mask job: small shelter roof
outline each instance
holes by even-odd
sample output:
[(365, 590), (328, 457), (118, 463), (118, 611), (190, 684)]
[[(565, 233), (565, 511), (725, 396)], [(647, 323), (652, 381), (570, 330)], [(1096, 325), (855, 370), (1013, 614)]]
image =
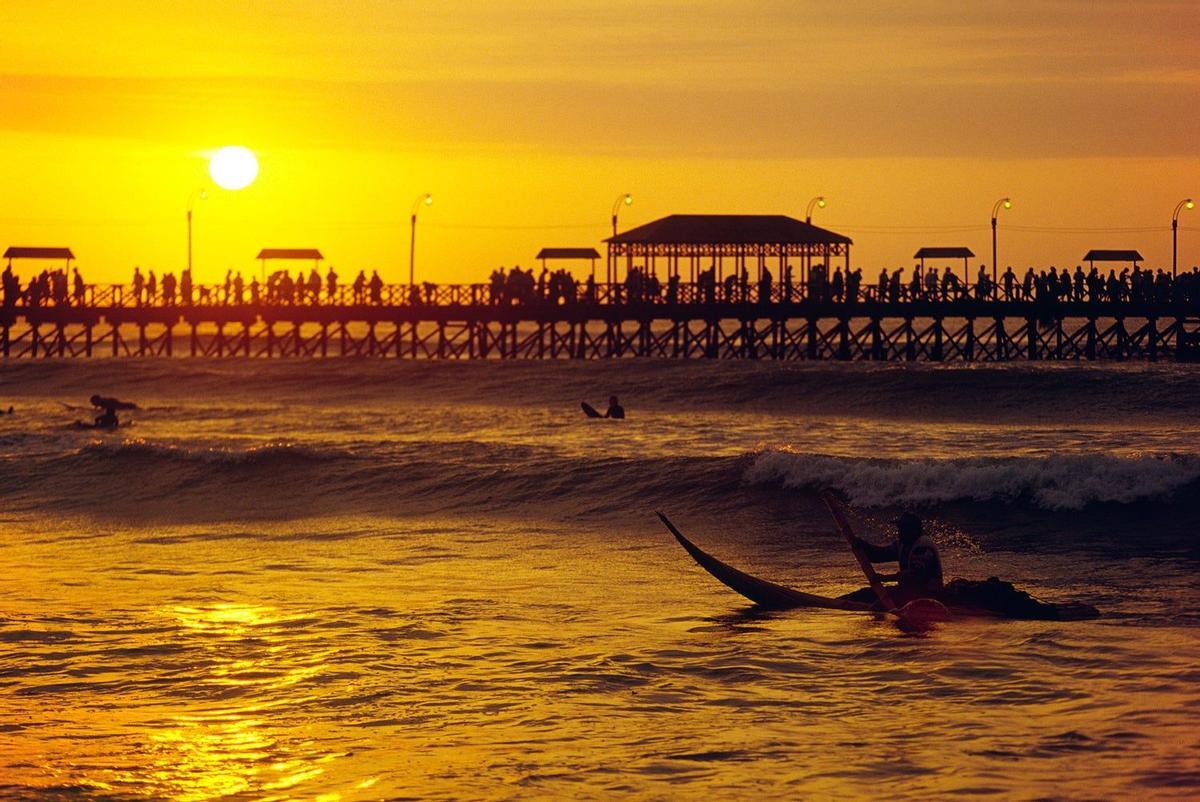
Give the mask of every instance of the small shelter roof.
[(600, 254), (595, 248), (553, 248), (547, 247), (541, 249), (535, 258), (540, 260), (553, 259), (600, 259)]
[(915, 253), (914, 258), (920, 259), (951, 258), (972, 258), (976, 255), (969, 248), (963, 247), (922, 247)]
[(9, 259), (17, 258), (38, 259), (61, 259), (71, 260), (75, 258), (70, 248), (54, 247), (31, 247), (9, 246), (2, 257)]
[(613, 244), (670, 244), (725, 245), (793, 244), (799, 245), (852, 244), (852, 239), (836, 233), (784, 215), (677, 215), (668, 216), (610, 237), (605, 242)]
[(319, 249), (289, 249), (287, 248), (279, 249), (263, 248), (256, 258), (261, 260), (270, 259), (315, 260), (323, 260), (324, 258)]
[(1107, 262), (1139, 262), (1144, 260), (1141, 254), (1135, 250), (1118, 250), (1094, 249), (1087, 252), (1082, 260), (1090, 262), (1096, 261)]

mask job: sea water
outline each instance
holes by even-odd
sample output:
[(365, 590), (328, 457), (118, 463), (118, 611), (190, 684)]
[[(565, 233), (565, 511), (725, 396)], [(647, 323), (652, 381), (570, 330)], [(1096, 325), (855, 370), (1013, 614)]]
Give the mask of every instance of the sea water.
[[(0, 446), (0, 799), (322, 800), (607, 798), (1190, 799), (1200, 792), (1200, 369), (1174, 365), (925, 366), (632, 361), (596, 363), (196, 360), (11, 362), (0, 366)], [(745, 571), (813, 593), (836, 594), (862, 586), (862, 576), (816, 494), (837, 487), (861, 535), (883, 541), (898, 511), (917, 511), (941, 545), (948, 576), (1004, 578), (1048, 601), (1086, 601), (1104, 613), (1089, 622), (952, 621), (915, 634), (882, 617), (822, 610), (762, 612), (692, 563), (653, 515), (660, 509), (703, 548)], [(77, 429), (93, 392), (138, 402), (129, 427), (110, 432)], [(615, 392), (629, 414), (624, 422), (583, 418), (581, 399), (600, 407)]]

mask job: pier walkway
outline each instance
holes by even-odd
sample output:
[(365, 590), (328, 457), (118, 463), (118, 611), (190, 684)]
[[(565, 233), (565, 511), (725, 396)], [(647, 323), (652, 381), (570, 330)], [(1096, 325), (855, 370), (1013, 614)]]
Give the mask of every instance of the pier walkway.
[(252, 298), (223, 286), (198, 286), (172, 299), (137, 297), (124, 285), (89, 285), (69, 298), (6, 297), (0, 312), (0, 356), (6, 359), (173, 356), (212, 357), (389, 357), (407, 359), (512, 359), (705, 358), (795, 360), (951, 361), (1200, 359), (1200, 299), (1184, 281), (1167, 293), (1141, 292), (1134, 298), (1123, 292), (1038, 297), (1017, 287), (957, 285), (952, 293), (924, 293), (872, 285), (834, 294), (827, 285), (682, 283), (675, 280), (664, 286), (631, 288), (628, 284), (573, 284), (516, 294), (493, 285), (391, 285), (368, 288), (338, 287), (331, 296), (320, 292), (309, 298)]

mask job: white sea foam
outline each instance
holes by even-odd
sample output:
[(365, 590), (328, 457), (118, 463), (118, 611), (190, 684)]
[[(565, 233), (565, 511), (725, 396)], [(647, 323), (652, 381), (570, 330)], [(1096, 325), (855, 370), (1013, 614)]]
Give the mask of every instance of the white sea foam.
[(751, 484), (777, 484), (787, 488), (833, 487), (846, 493), (853, 503), (871, 507), (906, 505), (920, 506), (955, 501), (1025, 501), (1047, 510), (1079, 510), (1092, 503), (1128, 503), (1167, 496), (1200, 478), (1200, 461), (1190, 457), (1156, 456), (1126, 458), (1105, 454), (1068, 454), (1043, 457), (1025, 457), (897, 460), (846, 458), (769, 449), (758, 452), (744, 478)]

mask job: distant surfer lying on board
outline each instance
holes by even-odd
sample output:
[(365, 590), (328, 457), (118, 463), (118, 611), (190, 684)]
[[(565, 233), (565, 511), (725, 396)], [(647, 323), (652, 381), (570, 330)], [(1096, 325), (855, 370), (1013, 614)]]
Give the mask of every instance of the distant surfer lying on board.
[(119, 426), (117, 410), (129, 410), (138, 409), (136, 404), (129, 402), (124, 402), (114, 398), (104, 397), (97, 394), (91, 396), (90, 401), (93, 407), (100, 409), (102, 413), (95, 418), (94, 425), (98, 428), (115, 428)]

